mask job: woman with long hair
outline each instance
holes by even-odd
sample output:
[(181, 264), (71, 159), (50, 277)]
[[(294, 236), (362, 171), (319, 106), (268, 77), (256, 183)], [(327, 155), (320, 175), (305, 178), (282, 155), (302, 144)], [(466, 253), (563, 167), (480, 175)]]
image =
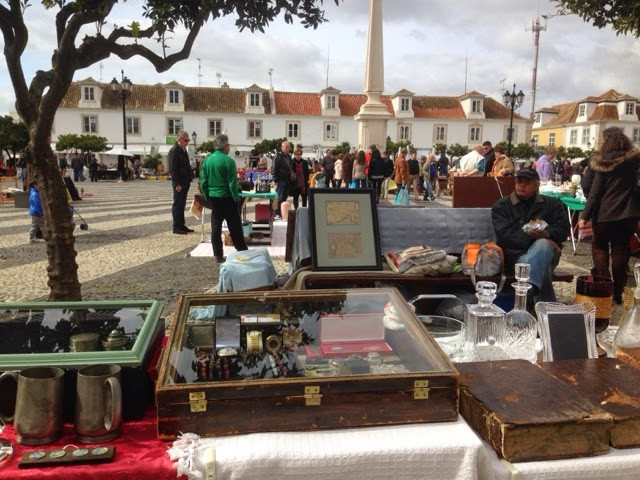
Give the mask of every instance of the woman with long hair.
[[(588, 195), (588, 200), (579, 223), (579, 228), (584, 228), (585, 223), (592, 219), (593, 227), (592, 251), (595, 274), (613, 278), (614, 286), (614, 301), (618, 304), (622, 304), (622, 296), (626, 282), (629, 253), (629, 239), (636, 230), (640, 216), (640, 200), (634, 191), (636, 186), (636, 176), (640, 163), (640, 152), (632, 144), (620, 128), (611, 127), (603, 130), (603, 142), (599, 154), (591, 157), (589, 164), (594, 173), (593, 183)], [(609, 269), (609, 257), (611, 257), (611, 276)]]
[(382, 157), (380, 152), (377, 148), (372, 151), (368, 174), (369, 179), (375, 192), (376, 204), (378, 204), (381, 196), (381, 187), (387, 173), (387, 167), (386, 162)]
[(366, 162), (365, 152), (362, 150), (360, 150), (357, 155), (353, 165), (352, 176), (352, 180), (356, 182), (356, 188), (366, 188), (366, 176), (365, 172)]

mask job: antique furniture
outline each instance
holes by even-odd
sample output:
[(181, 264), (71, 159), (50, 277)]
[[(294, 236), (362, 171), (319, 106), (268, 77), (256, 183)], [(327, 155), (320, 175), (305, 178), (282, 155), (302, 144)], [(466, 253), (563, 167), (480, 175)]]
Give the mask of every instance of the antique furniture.
[(501, 198), (510, 194), (515, 188), (515, 177), (511, 176), (504, 177), (453, 177), (453, 195), (452, 204), (453, 208), (471, 208), (492, 207), (495, 202)]
[(314, 292), (254, 292), (181, 296), (162, 363), (156, 393), (159, 438), (172, 440), (180, 431), (219, 436), (262, 431), (311, 430), (330, 428), (457, 420), (457, 372), (395, 289), (362, 289), (358, 290), (329, 290)]
[[(149, 363), (164, 334), (164, 321), (160, 316), (162, 307), (158, 301), (127, 300), (120, 301), (41, 302), (25, 303), (0, 303), (0, 371), (18, 371), (28, 367), (41, 366), (55, 366), (65, 370), (64, 407), (64, 416), (69, 422), (73, 417), (76, 387), (76, 371), (85, 366), (100, 364), (116, 364), (122, 367), (123, 399), (123, 419), (140, 419), (152, 398), (153, 385), (148, 373)], [(99, 334), (100, 342), (88, 342), (82, 336), (87, 333)], [(92, 345), (97, 347), (92, 351), (72, 351), (80, 345)]]

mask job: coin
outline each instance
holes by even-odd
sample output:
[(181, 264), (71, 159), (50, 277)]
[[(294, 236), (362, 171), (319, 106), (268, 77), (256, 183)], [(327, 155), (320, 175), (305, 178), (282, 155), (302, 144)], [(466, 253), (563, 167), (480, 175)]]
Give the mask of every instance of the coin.
[(98, 455), (96, 456), (103, 455), (109, 451), (110, 450), (106, 447), (97, 447), (99, 448), (95, 448), (91, 451), (92, 455)]
[(89, 450), (85, 448), (80, 448), (73, 451), (72, 454), (75, 457), (81, 457), (87, 455), (89, 452)]
[(45, 452), (41, 451), (35, 451), (29, 454), (29, 459), (32, 460), (38, 460), (43, 458), (46, 456)]
[(66, 451), (64, 450), (55, 450), (49, 453), (49, 457), (54, 458), (60, 458), (65, 456), (66, 455)]

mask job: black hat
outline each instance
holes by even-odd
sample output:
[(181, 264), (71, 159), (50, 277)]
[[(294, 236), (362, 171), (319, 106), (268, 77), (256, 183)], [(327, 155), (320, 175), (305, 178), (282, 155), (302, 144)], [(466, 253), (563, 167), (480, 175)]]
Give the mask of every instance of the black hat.
[(529, 168), (526, 168), (519, 170), (516, 175), (516, 177), (523, 177), (532, 180), (540, 181), (540, 179), (539, 175), (536, 170), (534, 170)]

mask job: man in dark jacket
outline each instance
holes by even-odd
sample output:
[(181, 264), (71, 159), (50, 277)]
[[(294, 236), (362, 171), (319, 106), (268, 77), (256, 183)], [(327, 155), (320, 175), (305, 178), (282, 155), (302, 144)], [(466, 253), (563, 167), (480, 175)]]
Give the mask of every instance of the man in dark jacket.
[(185, 235), (195, 230), (186, 227), (184, 212), (186, 205), (187, 196), (192, 179), (192, 172), (187, 151), (187, 146), (190, 141), (189, 134), (185, 131), (180, 131), (177, 137), (177, 141), (168, 154), (168, 165), (171, 178), (173, 193), (173, 204), (172, 208), (173, 224), (173, 234)]
[[(557, 301), (552, 283), (553, 270), (559, 261), (562, 245), (570, 232), (570, 226), (564, 205), (559, 200), (539, 195), (538, 190), (540, 181), (537, 171), (529, 169), (524, 169), (519, 171), (516, 177), (515, 191), (508, 196), (497, 201), (492, 208), (492, 221), (498, 244), (503, 250), (505, 255), (505, 268), (511, 271), (516, 263), (528, 263), (531, 267), (529, 283), (533, 285), (534, 301)], [(526, 233), (522, 227), (533, 220), (544, 220), (547, 225), (544, 229), (535, 229)]]
[(492, 171), (493, 165), (495, 161), (495, 152), (490, 141), (485, 141), (482, 145), (484, 150), (485, 166), (484, 172), (484, 176), (485, 176)]
[(277, 153), (273, 163), (272, 172), (273, 179), (276, 184), (276, 189), (278, 196), (278, 209), (275, 215), (276, 218), (280, 218), (281, 214), (281, 205), (288, 199), (289, 186), (292, 180), (292, 171), (290, 166), (292, 161), (290, 153), (290, 144), (287, 140), (281, 143), (281, 151)]
[(336, 189), (337, 185), (334, 179), (335, 169), (335, 159), (333, 153), (331, 149), (326, 149), (326, 156), (322, 159), (321, 164), (325, 172), (330, 180), (331, 187)]

